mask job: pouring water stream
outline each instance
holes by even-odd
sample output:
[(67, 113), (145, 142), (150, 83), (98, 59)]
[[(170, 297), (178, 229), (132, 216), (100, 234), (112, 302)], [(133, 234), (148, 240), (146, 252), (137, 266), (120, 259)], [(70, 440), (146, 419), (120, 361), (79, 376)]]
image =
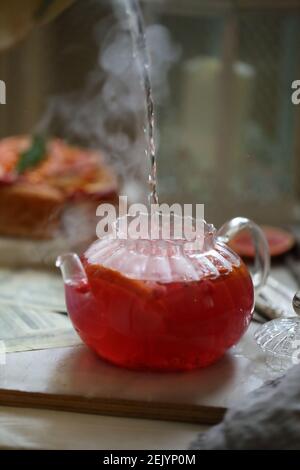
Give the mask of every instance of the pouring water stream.
[(125, 10), (128, 19), (129, 27), (133, 42), (134, 56), (136, 57), (141, 79), (141, 83), (144, 91), (146, 115), (144, 132), (146, 136), (146, 153), (147, 157), (150, 161), (149, 182), (150, 191), (148, 200), (150, 204), (158, 204), (157, 179), (156, 147), (155, 138), (155, 115), (153, 95), (150, 74), (150, 60), (147, 46), (144, 22), (143, 17), (138, 0), (118, 0), (117, 3), (122, 5), (123, 11)]

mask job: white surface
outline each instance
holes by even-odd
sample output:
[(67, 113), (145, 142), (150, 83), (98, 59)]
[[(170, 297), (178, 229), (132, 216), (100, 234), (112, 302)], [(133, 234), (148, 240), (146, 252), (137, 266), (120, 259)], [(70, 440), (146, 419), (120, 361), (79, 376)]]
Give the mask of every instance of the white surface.
[(199, 431), (206, 428), (198, 425), (181, 423), (112, 417), (41, 410), (21, 409), (5, 407), (0, 407), (0, 448), (33, 449), (147, 449), (155, 450), (164, 449), (186, 449)]

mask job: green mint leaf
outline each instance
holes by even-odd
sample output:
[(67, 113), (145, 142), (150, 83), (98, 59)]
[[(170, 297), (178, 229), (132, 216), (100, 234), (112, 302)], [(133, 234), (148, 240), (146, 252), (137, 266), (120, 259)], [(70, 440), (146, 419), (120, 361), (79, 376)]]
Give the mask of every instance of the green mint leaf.
[(36, 167), (46, 156), (46, 139), (41, 136), (33, 136), (31, 146), (25, 151), (21, 153), (18, 162), (16, 166), (16, 170), (19, 174), (24, 173), (27, 169)]

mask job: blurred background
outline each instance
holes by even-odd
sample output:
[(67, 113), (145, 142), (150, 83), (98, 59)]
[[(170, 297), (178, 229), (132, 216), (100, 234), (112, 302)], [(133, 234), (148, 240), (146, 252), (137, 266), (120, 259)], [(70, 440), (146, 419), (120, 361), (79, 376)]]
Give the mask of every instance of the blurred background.
[[(154, 95), (156, 99), (158, 154), (159, 202), (204, 203), (206, 219), (219, 225), (230, 217), (240, 215), (250, 217), (261, 223), (284, 224), (300, 221), (300, 107), (291, 103), (292, 82), (300, 77), (300, 2), (293, 0), (235, 0), (142, 0), (153, 68)], [(132, 50), (122, 35), (122, 8), (116, 8), (116, 2), (100, 0), (78, 0), (63, 2), (65, 8), (62, 13), (47, 24), (24, 28), (24, 36), (12, 47), (0, 51), (0, 79), (7, 83), (7, 104), (0, 107), (0, 137), (32, 132), (36, 129), (45, 129), (50, 133), (92, 147), (100, 147), (106, 152), (107, 158), (120, 174), (126, 191), (135, 199), (143, 199), (147, 191), (146, 176), (148, 165), (145, 158), (143, 143), (143, 102), (136, 69), (128, 69)], [(28, 20), (21, 14), (32, 1), (12, 2), (8, 3), (18, 12), (18, 28)]]

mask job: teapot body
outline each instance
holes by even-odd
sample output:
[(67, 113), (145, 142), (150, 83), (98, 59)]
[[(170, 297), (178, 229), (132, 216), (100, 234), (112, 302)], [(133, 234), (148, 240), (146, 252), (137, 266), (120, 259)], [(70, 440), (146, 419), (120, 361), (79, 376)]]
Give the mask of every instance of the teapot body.
[[(134, 277), (129, 277), (104, 261), (114, 256), (113, 245), (107, 250), (102, 264), (95, 262), (92, 248), (81, 258), (87, 279), (75, 279), (65, 283), (67, 307), (71, 319), (82, 340), (102, 358), (122, 367), (142, 370), (179, 371), (208, 366), (218, 359), (241, 338), (250, 323), (254, 304), (254, 288), (250, 274), (241, 259), (224, 244), (220, 243), (207, 252), (199, 255), (197, 261), (201, 274), (194, 278), (190, 276), (168, 279), (151, 276), (144, 279), (140, 273)], [(164, 271), (166, 265), (174, 264), (174, 253), (160, 260)], [(178, 261), (181, 265), (182, 256), (180, 256), (174, 269), (178, 272)], [(126, 263), (130, 262), (130, 252)]]

